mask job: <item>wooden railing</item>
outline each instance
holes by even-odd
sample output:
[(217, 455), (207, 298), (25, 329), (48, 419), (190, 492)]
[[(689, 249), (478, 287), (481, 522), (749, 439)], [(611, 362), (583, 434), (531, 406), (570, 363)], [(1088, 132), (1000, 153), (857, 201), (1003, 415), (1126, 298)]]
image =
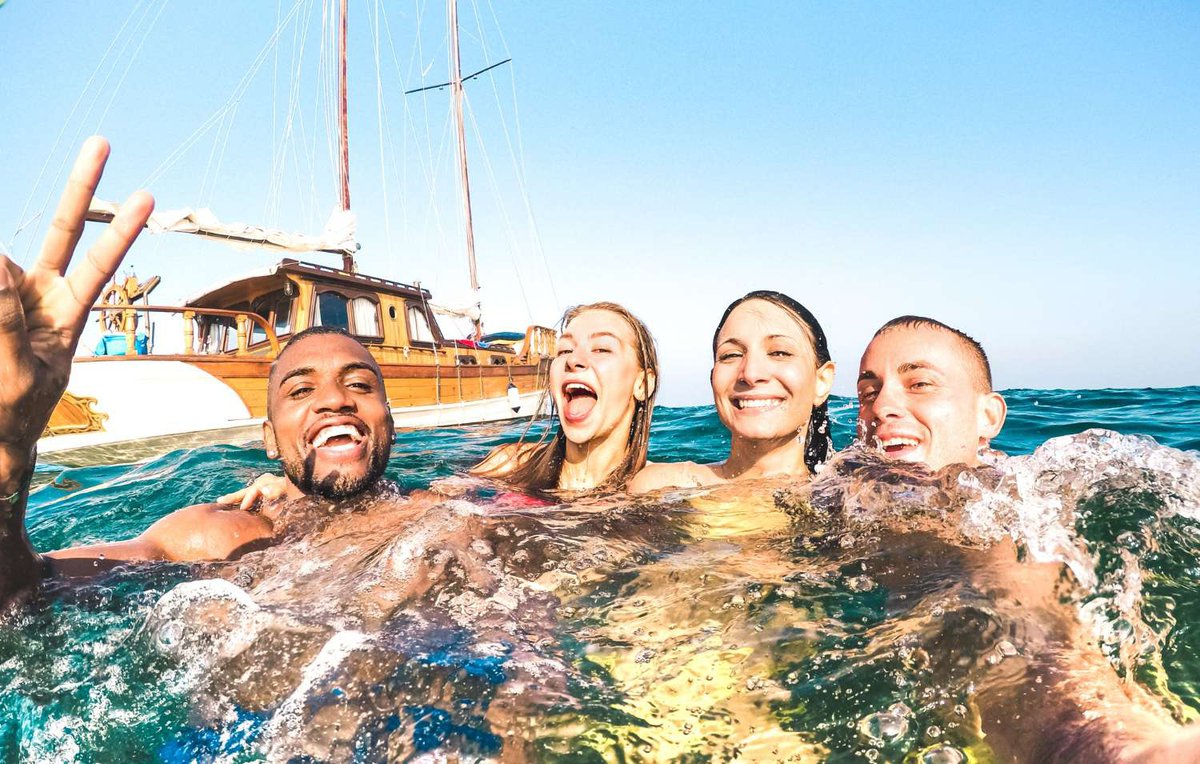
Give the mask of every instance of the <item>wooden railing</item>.
[(136, 338), (137, 313), (170, 313), (183, 315), (183, 343), (186, 355), (195, 353), (194, 319), (201, 316), (232, 318), (236, 321), (237, 341), (236, 353), (240, 355), (248, 353), (251, 324), (257, 324), (262, 330), (271, 348), (271, 355), (278, 355), (280, 348), (278, 338), (266, 319), (256, 313), (210, 308), (144, 305), (124, 306), (93, 306), (92, 313), (119, 314), (126, 343), (126, 354), (137, 355)]
[(556, 352), (557, 332), (550, 328), (531, 324), (526, 330), (524, 344), (520, 355), (530, 360), (541, 357), (552, 357)]

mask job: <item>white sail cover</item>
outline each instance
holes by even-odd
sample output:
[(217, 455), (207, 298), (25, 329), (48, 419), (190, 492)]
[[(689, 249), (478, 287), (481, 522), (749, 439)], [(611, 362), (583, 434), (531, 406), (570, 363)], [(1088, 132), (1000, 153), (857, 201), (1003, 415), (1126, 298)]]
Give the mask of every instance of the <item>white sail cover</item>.
[[(237, 222), (223, 223), (207, 208), (185, 208), (176, 210), (156, 211), (150, 217), (145, 227), (153, 233), (175, 232), (209, 236), (223, 239), (234, 248), (261, 248), (298, 253), (318, 251), (351, 255), (357, 251), (355, 214), (348, 210), (335, 209), (321, 234), (317, 236), (293, 233)], [(104, 222), (111, 220), (119, 210), (120, 204), (93, 198), (87, 219)]]
[(464, 318), (474, 321), (479, 321), (481, 317), (481, 312), (479, 304), (459, 307), (432, 303), (428, 303), (430, 308), (437, 314), (452, 317)]

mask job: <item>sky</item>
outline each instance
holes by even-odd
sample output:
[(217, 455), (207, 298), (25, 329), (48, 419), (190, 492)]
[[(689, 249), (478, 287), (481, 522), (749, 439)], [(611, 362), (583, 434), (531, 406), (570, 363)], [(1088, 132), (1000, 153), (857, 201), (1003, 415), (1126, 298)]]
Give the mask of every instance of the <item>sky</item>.
[[(1173, 387), (1200, 383), (1200, 129), (1200, 7), (1193, 3), (1011, 3), (599, 2), (512, 2), (493, 5), (460, 1), (464, 73), (512, 57), (512, 62), (468, 83), (468, 135), (485, 319), (489, 331), (553, 323), (568, 304), (619, 301), (644, 319), (659, 340), (664, 404), (707, 403), (711, 335), (726, 304), (752, 289), (780, 289), (803, 302), (821, 319), (839, 368), (835, 393), (852, 394), (859, 356), (876, 327), (898, 314), (926, 314), (961, 328), (984, 343), (999, 388)], [(321, 3), (133, 0), (63, 4), (9, 0), (0, 9), (0, 246), (21, 264), (31, 262), (71, 158), (85, 136), (99, 131), (111, 140), (114, 152), (98, 195), (116, 200), (146, 185), (164, 209), (207, 205), (221, 217), (316, 232), (337, 199), (323, 105), (330, 100), (328, 57), (321, 52)], [(402, 92), (447, 80), (446, 19), (440, 3), (351, 2), (351, 198), (359, 219), (360, 271), (428, 286), (443, 304), (468, 300), (447, 91)], [(215, 283), (269, 265), (276, 258), (176, 236), (143, 236), (127, 259), (140, 277), (163, 276), (153, 301), (174, 303)]]

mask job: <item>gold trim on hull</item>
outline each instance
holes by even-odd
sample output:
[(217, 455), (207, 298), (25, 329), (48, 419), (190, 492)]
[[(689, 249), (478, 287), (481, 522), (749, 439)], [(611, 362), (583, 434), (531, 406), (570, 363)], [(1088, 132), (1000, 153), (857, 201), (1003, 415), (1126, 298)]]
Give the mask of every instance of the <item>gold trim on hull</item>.
[(61, 435), (104, 431), (103, 422), (108, 418), (108, 414), (97, 411), (93, 408), (98, 402), (96, 398), (74, 395), (68, 391), (62, 397), (53, 411), (49, 422), (43, 432), (42, 437)]

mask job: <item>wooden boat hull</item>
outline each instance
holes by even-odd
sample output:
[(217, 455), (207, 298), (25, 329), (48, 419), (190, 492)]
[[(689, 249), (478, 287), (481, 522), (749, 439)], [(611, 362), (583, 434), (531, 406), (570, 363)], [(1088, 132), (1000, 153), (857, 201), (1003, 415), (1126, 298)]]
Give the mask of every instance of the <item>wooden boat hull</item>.
[[(67, 466), (135, 460), (181, 447), (220, 442), (236, 443), (260, 438), (264, 416), (270, 358), (238, 356), (162, 356), (76, 358), (68, 391), (54, 411), (38, 450), (46, 460)], [(543, 359), (539, 363), (498, 366), (381, 363), (387, 395), (398, 428), (443, 427), (532, 416), (537, 411), (550, 361)], [(517, 387), (517, 408), (514, 412), (508, 391), (510, 382)]]

